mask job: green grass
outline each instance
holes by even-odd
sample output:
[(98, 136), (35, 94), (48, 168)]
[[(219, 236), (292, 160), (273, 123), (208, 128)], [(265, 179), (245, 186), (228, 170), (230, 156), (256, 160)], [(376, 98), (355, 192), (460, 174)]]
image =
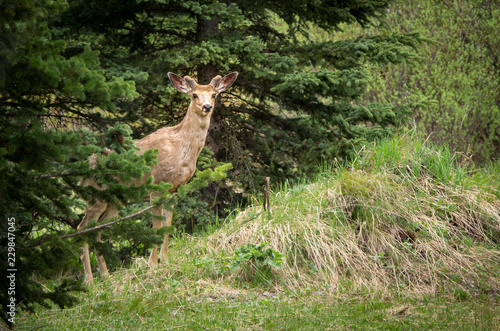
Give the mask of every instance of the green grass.
[[(465, 156), (452, 153), (446, 146), (434, 148), (411, 133), (363, 148), (353, 162), (347, 166), (327, 167), (315, 179), (291, 186), (286, 183), (271, 196), (271, 212), (266, 212), (258, 205), (237, 212), (212, 232), (196, 237), (185, 235), (171, 241), (169, 249), (170, 265), (151, 270), (144, 259), (137, 259), (132, 267), (115, 272), (108, 280), (96, 282), (73, 308), (64, 310), (54, 309), (19, 315), (18, 330), (42, 329), (47, 330), (116, 330), (123, 329), (146, 330), (436, 330), (500, 330), (500, 229), (499, 166), (495, 163), (483, 169), (475, 167)], [(256, 245), (269, 242), (265, 248)]]
[(22, 317), (18, 323), (18, 330), (119, 330), (123, 329), (142, 330), (341, 330), (498, 330), (500, 326), (500, 307), (487, 301), (468, 300), (460, 301), (444, 297), (425, 300), (405, 299), (380, 300), (352, 299), (341, 299), (324, 296), (323, 291), (306, 291), (298, 296), (291, 293), (275, 293), (254, 290), (238, 295), (225, 293), (193, 294), (188, 296), (168, 291), (154, 295), (137, 295), (130, 297), (118, 297), (98, 295), (94, 292), (85, 299), (85, 303), (72, 309), (45, 311), (35, 316), (29, 315)]

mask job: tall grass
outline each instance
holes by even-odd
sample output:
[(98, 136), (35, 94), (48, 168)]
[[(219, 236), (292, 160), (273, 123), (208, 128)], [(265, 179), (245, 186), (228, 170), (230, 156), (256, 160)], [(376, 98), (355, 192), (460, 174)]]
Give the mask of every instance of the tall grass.
[[(198, 237), (186, 235), (171, 241), (169, 249), (170, 264), (154, 269), (149, 268), (145, 259), (137, 259), (132, 267), (116, 272), (108, 280), (96, 282), (81, 298), (81, 304), (66, 311), (53, 310), (21, 316), (18, 325), (19, 330), (38, 328), (53, 330), (79, 329), (110, 330), (128, 328), (149, 330), (172, 329), (198, 330), (215, 329), (257, 330), (288, 329), (371, 329), (400, 330), (426, 328), (447, 329), (493, 330), (500, 328), (500, 229), (499, 166), (494, 164), (485, 169), (477, 169), (465, 156), (452, 153), (446, 146), (436, 148), (411, 133), (364, 147), (351, 164), (326, 166), (314, 180), (303, 180), (293, 186), (285, 183), (271, 195), (271, 211), (263, 211), (260, 205), (237, 211), (217, 229)], [(265, 251), (251, 252), (252, 244), (267, 243), (272, 250), (286, 255), (280, 267), (275, 263), (266, 277), (249, 277), (248, 272), (259, 272), (251, 263)], [(229, 268), (229, 263), (236, 260), (241, 268)], [(273, 260), (273, 254), (267, 254), (265, 258)]]
[(287, 258), (282, 269), (276, 270), (276, 286), (292, 288), (306, 284), (325, 287), (332, 292), (368, 291), (374, 293), (405, 293), (427, 295), (443, 291), (466, 295), (485, 293), (499, 288), (500, 262), (500, 202), (497, 188), (483, 178), (466, 157), (452, 153), (445, 145), (435, 149), (412, 134), (385, 141), (363, 149), (353, 163), (346, 169), (321, 174), (316, 181), (292, 187), (284, 186), (271, 198), (272, 212), (254, 217), (260, 210), (259, 206), (247, 209), (233, 221), (201, 242), (208, 254), (227, 254), (243, 244), (269, 242), (270, 247), (284, 254)]

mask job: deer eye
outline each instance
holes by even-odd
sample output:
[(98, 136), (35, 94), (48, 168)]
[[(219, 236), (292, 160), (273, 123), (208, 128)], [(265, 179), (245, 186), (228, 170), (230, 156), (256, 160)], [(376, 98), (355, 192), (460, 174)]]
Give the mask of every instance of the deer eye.
[(215, 98), (216, 96), (215, 92), (213, 95), (212, 93), (212, 98)]
[(196, 99), (198, 98), (198, 95), (197, 94), (193, 94), (193, 98)]

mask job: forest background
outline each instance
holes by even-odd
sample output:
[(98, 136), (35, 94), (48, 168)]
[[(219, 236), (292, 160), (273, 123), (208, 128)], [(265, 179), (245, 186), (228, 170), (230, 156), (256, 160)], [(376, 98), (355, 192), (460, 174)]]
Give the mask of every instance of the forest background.
[[(163, 126), (179, 123), (188, 107), (188, 97), (175, 92), (165, 73), (170, 72), (193, 76), (203, 85), (216, 75), (237, 71), (241, 73), (234, 87), (218, 101), (205, 148), (198, 162), (200, 173), (184, 195), (166, 196), (162, 203), (175, 206), (177, 233), (197, 233), (226, 217), (234, 209), (259, 199), (264, 176), (277, 185), (313, 175), (325, 164), (341, 164), (352, 159), (365, 143), (393, 135), (397, 129), (408, 125), (438, 144), (446, 144), (470, 162), (482, 165), (497, 161), (500, 154), (499, 66), (500, 46), (500, 9), (496, 1), (337, 1), (335, 6), (328, 1), (79, 1), (5, 1), (0, 2), (0, 170), (0, 208), (3, 216), (0, 245), (8, 252), (8, 218), (15, 218), (17, 289), (21, 309), (52, 301), (63, 307), (73, 302), (72, 291), (79, 289), (79, 249), (83, 238), (59, 239), (75, 230), (88, 201), (99, 198), (118, 203), (128, 201), (121, 217), (141, 210), (150, 185), (130, 188), (116, 182), (116, 176), (125, 181), (141, 176), (155, 160), (154, 153), (136, 156), (133, 141)], [(110, 259), (112, 269), (145, 252), (161, 238), (156, 231), (147, 227), (152, 216), (145, 213), (138, 219), (105, 230), (106, 244), (92, 243)], [(102, 191), (80, 185), (81, 181), (92, 176), (110, 188)], [(55, 281), (49, 292), (38, 280), (49, 280), (62, 271), (77, 276)], [(94, 153), (100, 154), (101, 166), (91, 170), (88, 157)], [(6, 319), (7, 291), (2, 291), (2, 317)], [(226, 180), (208, 183), (213, 178), (226, 176)], [(2, 259), (2, 270), (7, 269), (7, 259)], [(233, 170), (221, 166), (231, 162)], [(2, 278), (2, 289), (9, 286)]]

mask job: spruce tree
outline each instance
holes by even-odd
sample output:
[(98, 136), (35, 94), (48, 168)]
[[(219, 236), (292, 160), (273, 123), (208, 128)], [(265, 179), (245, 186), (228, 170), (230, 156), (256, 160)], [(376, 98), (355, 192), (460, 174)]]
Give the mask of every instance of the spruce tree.
[[(144, 199), (152, 189), (164, 194), (152, 203), (171, 207), (172, 203), (207, 185), (224, 177), (231, 164), (216, 164), (198, 173), (192, 182), (181, 190), (176, 198), (167, 193), (171, 184), (153, 185), (151, 179), (142, 185), (130, 184), (132, 180), (142, 178), (156, 161), (156, 151), (149, 151), (137, 156), (130, 126), (117, 120), (118, 108), (138, 97), (134, 81), (120, 75), (109, 75), (103, 70), (99, 53), (88, 44), (76, 50), (71, 43), (60, 38), (65, 32), (50, 21), (68, 9), (68, 3), (52, 0), (30, 1), (6, 0), (0, 6), (0, 174), (0, 211), (3, 219), (0, 223), (0, 269), (13, 277), (0, 279), (0, 316), (8, 325), (13, 325), (21, 309), (29, 310), (37, 305), (66, 307), (77, 301), (73, 292), (81, 290), (81, 267), (79, 259), (83, 239), (105, 254), (108, 259), (115, 257), (115, 264), (122, 265), (112, 245), (118, 243), (120, 247), (142, 254), (151, 246), (162, 242), (162, 234), (169, 229), (157, 230), (148, 227), (152, 217), (144, 203)], [(112, 226), (102, 229), (105, 243), (95, 242), (96, 231), (79, 235), (75, 231), (84, 214), (86, 206), (97, 199), (105, 200), (124, 208)], [(85, 181), (92, 178), (100, 187), (87, 186)], [(91, 166), (90, 157), (96, 157), (96, 164)], [(95, 220), (89, 227), (96, 225)]]
[[(71, 276), (79, 259), (82, 237), (73, 235), (86, 207), (86, 201), (104, 199), (117, 204), (132, 200), (140, 201), (151, 189), (165, 191), (167, 185), (124, 185), (133, 178), (140, 178), (156, 160), (154, 151), (138, 156), (130, 136), (131, 130), (128, 125), (113, 122), (108, 119), (116, 110), (115, 100), (131, 100), (138, 96), (133, 82), (120, 77), (106, 78), (100, 66), (98, 53), (87, 46), (77, 54), (69, 54), (66, 42), (57, 38), (60, 32), (49, 26), (48, 19), (66, 9), (68, 5), (60, 1), (29, 1), (7, 0), (0, 5), (0, 212), (2, 219), (0, 226), (0, 267), (3, 275), (0, 281), (0, 316), (8, 325), (13, 325), (22, 309), (31, 309), (36, 305), (49, 306), (51, 302), (65, 308), (75, 302), (73, 291), (82, 290), (81, 281)], [(145, 226), (136, 226), (136, 231), (122, 231), (121, 235), (127, 238), (140, 235), (150, 239), (142, 241), (146, 246), (162, 239)], [(98, 189), (81, 184), (92, 176), (106, 189)], [(98, 162), (95, 168), (90, 167), (89, 156), (97, 154)], [(95, 241), (95, 232), (87, 236)], [(72, 277), (54, 277), (62, 274)]]
[(321, 163), (345, 160), (353, 155), (353, 151), (369, 141), (389, 135), (406, 119), (414, 105), (395, 105), (360, 102), (370, 80), (370, 66), (386, 66), (414, 59), (413, 49), (418, 48), (421, 40), (417, 34), (364, 35), (352, 40), (333, 40), (329, 38), (319, 41), (311, 32), (329, 34), (341, 28), (343, 24), (358, 24), (362, 26), (380, 23), (391, 0), (309, 1), (304, 0), (252, 1), (192, 1), (170, 0), (125, 1), (71, 0), (69, 10), (54, 21), (54, 25), (65, 28), (67, 39), (73, 49), (81, 51), (89, 44), (100, 51), (101, 62), (107, 74), (135, 80), (139, 97), (133, 101), (120, 104), (120, 121), (133, 124), (134, 138), (163, 125), (178, 123), (187, 106), (187, 98), (173, 92), (166, 75), (169, 71), (196, 77), (202, 84), (218, 73), (240, 72), (238, 80), (229, 93), (223, 95), (213, 116), (207, 144), (217, 161), (230, 162), (234, 165), (230, 187), (212, 189), (213, 195), (217, 190), (219, 201), (231, 202), (237, 193), (260, 190), (263, 176), (271, 176), (274, 183), (314, 172)]
[[(35, 303), (46, 305), (51, 300), (63, 308), (75, 300), (69, 293), (79, 288), (79, 282), (50, 280), (57, 271), (70, 272), (78, 259), (81, 236), (62, 238), (73, 233), (88, 201), (99, 199), (130, 205), (129, 201), (136, 201), (137, 205), (125, 208), (119, 218), (145, 208), (141, 200), (151, 188), (165, 192), (167, 186), (128, 186), (122, 183), (141, 176), (155, 160), (154, 152), (137, 155), (132, 141), (162, 126), (177, 124), (189, 105), (186, 96), (174, 92), (168, 81), (166, 72), (195, 76), (202, 85), (218, 73), (241, 72), (236, 85), (218, 101), (207, 143), (211, 151), (204, 154), (203, 172), (175, 198), (192, 204), (201, 200), (188, 195), (210, 182), (221, 179), (229, 166), (216, 162), (232, 162), (235, 168), (225, 188), (212, 187), (197, 208), (214, 206), (212, 195), (230, 205), (238, 192), (258, 189), (262, 176), (272, 176), (274, 182), (313, 172), (320, 163), (348, 158), (354, 149), (367, 141), (390, 134), (410, 112), (409, 105), (364, 104), (359, 101), (370, 79), (369, 65), (389, 65), (413, 58), (410, 49), (417, 47), (421, 39), (415, 34), (366, 35), (353, 40), (316, 41), (309, 35), (312, 28), (328, 33), (339, 29), (342, 24), (368, 24), (382, 16), (390, 0), (316, 1), (228, 1), (134, 0), (112, 1), (88, 0), (56, 1), (5, 0), (0, 7), (0, 206), (4, 218), (0, 232), (0, 246), (4, 255), (8, 252), (9, 218), (15, 218), (16, 278), (17, 308), (31, 308)], [(161, 240), (154, 230), (146, 227), (148, 215), (138, 220), (120, 224), (104, 231), (104, 238), (136, 243), (135, 249), (143, 253), (148, 246)], [(1, 279), (2, 319), (8, 320), (9, 283)], [(106, 190), (83, 186), (82, 182), (91, 176), (98, 179)], [(88, 159), (91, 154), (98, 154), (99, 165), (92, 170)], [(111, 246), (94, 243), (102, 251), (110, 250)], [(166, 197), (159, 202), (172, 205), (174, 199)], [(7, 271), (7, 259), (3, 258), (0, 267)], [(90, 232), (86, 240), (92, 241), (95, 235)], [(213, 154), (217, 161), (206, 161)]]

